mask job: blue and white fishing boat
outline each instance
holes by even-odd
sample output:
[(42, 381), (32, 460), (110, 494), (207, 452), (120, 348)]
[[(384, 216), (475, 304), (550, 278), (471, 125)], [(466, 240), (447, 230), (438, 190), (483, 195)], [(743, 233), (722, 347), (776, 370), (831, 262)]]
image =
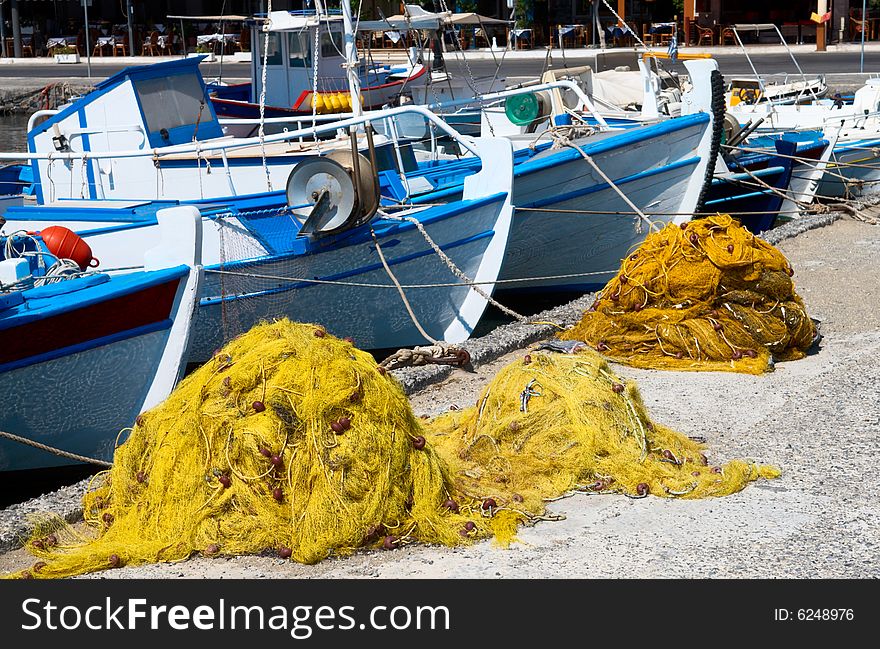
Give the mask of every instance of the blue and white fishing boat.
[[(67, 273), (72, 265), (52, 256), (41, 239), (21, 232), (0, 239), (0, 332), (5, 342), (0, 354), (0, 388), (4, 396), (0, 416), (0, 431), (86, 457), (110, 460), (119, 432), (134, 422), (138, 414), (167, 398), (185, 368), (191, 328), (201, 280), (200, 258), (200, 223), (193, 208), (177, 207), (157, 214), (157, 220), (166, 235), (162, 246), (143, 255), (145, 270), (112, 275), (95, 271)], [(56, 466), (76, 461), (0, 436), (0, 473)]]
[[(194, 330), (190, 360), (205, 361), (222, 342), (263, 319), (284, 316), (295, 320), (321, 323), (336, 335), (353, 337), (362, 348), (385, 348), (420, 344), (436, 339), (454, 343), (467, 339), (477, 325), (504, 260), (512, 214), (513, 151), (506, 139), (478, 139), (470, 146), (484, 168), (467, 178), (459, 198), (436, 205), (379, 206), (378, 195), (386, 193), (388, 174), (383, 174), (379, 186), (373, 188), (369, 159), (357, 156), (362, 175), (352, 177), (351, 156), (344, 166), (328, 156), (302, 163), (291, 180), (288, 195), (268, 194), (246, 198), (198, 203), (205, 232), (203, 248), (206, 277)], [(21, 207), (8, 210), (6, 228), (37, 230), (57, 222), (79, 232), (101, 263), (109, 267), (121, 265), (134, 251), (153, 244), (162, 235), (155, 214), (169, 203), (158, 202), (88, 201), (52, 207)], [(415, 107), (400, 107), (395, 112), (428, 111)], [(368, 121), (366, 116), (348, 120), (347, 126)], [(400, 283), (408, 301), (402, 301), (394, 282)], [(317, 130), (338, 128), (333, 124)]]

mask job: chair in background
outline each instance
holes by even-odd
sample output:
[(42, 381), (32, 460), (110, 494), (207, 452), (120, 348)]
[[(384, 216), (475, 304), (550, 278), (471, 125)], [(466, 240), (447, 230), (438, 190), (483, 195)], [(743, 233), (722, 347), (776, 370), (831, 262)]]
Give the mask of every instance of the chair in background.
[(731, 26), (721, 27), (719, 41), (719, 45), (726, 45), (729, 38), (731, 45), (736, 45), (737, 41), (736, 36), (734, 32), (734, 28)]
[(126, 32), (121, 38), (119, 37), (116, 38), (113, 45), (112, 52), (113, 56), (121, 55), (122, 56), (127, 56), (129, 53), (129, 37)]
[(715, 40), (715, 31), (710, 27), (705, 27), (695, 23), (693, 23), (697, 38), (697, 46), (702, 46), (705, 42), (710, 46), (714, 46)]
[(141, 56), (146, 56), (148, 51), (150, 56), (155, 56), (159, 54), (159, 44), (158, 40), (159, 34), (157, 30), (153, 30), (148, 38), (143, 42)]
[(176, 53), (177, 46), (176, 35), (173, 31), (164, 37), (164, 41), (159, 48), (160, 52), (168, 55), (172, 55)]
[(870, 35), (868, 29), (868, 20), (861, 20), (851, 17), (850, 18), (850, 28), (849, 33), (851, 41), (857, 41), (861, 40), (863, 31), (867, 41)]
[(643, 42), (646, 46), (651, 46), (655, 45), (655, 34), (651, 31), (651, 27), (650, 23), (643, 23), (642, 28), (642, 33), (641, 38)]
[(243, 28), (240, 33), (239, 41), (238, 41), (237, 45), (240, 51), (250, 51), (251, 47), (250, 38), (250, 29), (246, 28)]

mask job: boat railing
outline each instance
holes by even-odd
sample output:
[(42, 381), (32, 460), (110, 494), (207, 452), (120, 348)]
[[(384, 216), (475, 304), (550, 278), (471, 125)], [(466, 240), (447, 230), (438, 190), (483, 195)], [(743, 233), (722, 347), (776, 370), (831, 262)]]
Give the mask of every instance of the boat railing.
[(259, 137), (208, 140), (157, 148), (145, 148), (119, 151), (19, 152), (0, 152), (0, 160), (82, 160), (136, 158), (147, 157), (158, 159), (168, 156), (194, 153), (200, 155), (292, 140), (362, 125), (374, 121), (393, 118), (405, 114), (415, 114), (421, 116), (459, 143), (472, 154), (479, 155), (472, 138), (463, 135), (426, 107), (415, 105), (406, 105), (387, 109), (367, 112), (358, 117), (351, 117), (331, 122)]
[(38, 110), (31, 114), (28, 121), (27, 126), (27, 133), (30, 133), (36, 125), (36, 121), (42, 117), (49, 117), (57, 114), (61, 111), (57, 109), (46, 109), (42, 110)]
[[(597, 109), (593, 101), (573, 80), (558, 80), (553, 82), (541, 83), (528, 83), (515, 87), (479, 96), (429, 104), (425, 107), (432, 111), (446, 111), (479, 103), (488, 104), (503, 100), (511, 96), (538, 92), (543, 90), (566, 89), (573, 91), (578, 97), (587, 111), (593, 116), (603, 129), (611, 129)], [(266, 118), (261, 121), (265, 124), (299, 123), (332, 119), (349, 118), (353, 113), (312, 116), (310, 115), (270, 118)], [(219, 120), (221, 125), (259, 125), (261, 120), (257, 118), (231, 118)]]

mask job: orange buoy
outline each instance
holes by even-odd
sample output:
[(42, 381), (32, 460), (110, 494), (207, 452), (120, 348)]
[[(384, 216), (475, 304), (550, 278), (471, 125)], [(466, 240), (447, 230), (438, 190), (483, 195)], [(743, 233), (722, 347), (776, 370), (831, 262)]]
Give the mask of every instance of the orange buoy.
[(50, 253), (61, 259), (69, 259), (78, 264), (81, 270), (91, 267), (96, 267), (99, 263), (97, 259), (93, 258), (91, 249), (82, 238), (68, 228), (61, 226), (50, 226), (42, 230), (40, 234), (46, 246)]

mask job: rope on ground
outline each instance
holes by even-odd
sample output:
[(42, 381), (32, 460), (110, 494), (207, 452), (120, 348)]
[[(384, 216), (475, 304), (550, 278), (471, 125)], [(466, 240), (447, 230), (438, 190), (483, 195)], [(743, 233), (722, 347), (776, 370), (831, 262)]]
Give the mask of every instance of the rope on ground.
[(58, 456), (90, 464), (106, 467), (111, 467), (112, 463), (89, 457), (72, 453), (23, 437), (10, 433), (4, 431), (0, 431), (0, 437), (1, 437), (51, 453)]

